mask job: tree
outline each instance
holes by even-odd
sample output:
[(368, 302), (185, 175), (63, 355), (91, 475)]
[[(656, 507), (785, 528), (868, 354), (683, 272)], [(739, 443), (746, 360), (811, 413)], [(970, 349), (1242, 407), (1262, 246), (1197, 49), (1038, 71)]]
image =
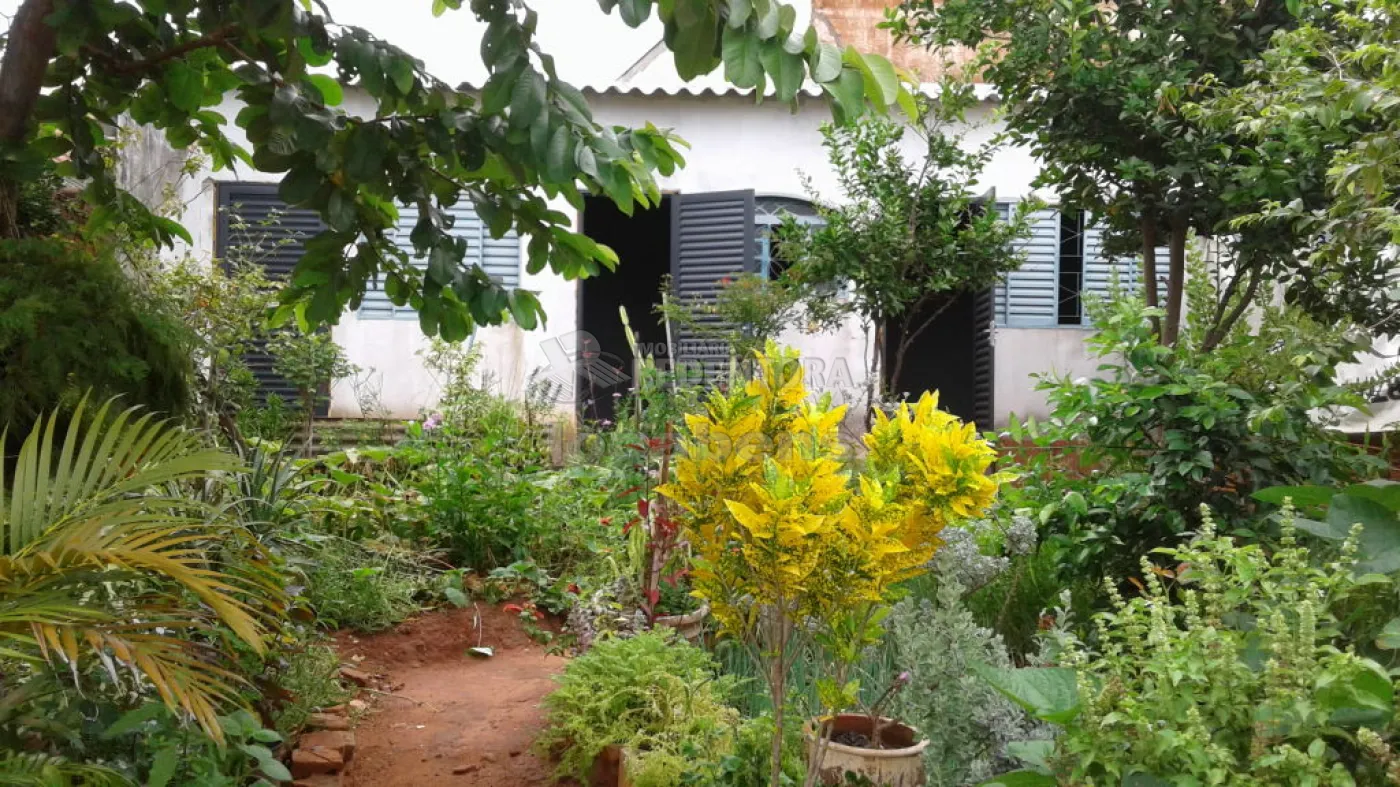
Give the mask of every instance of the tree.
[[(963, 121), (966, 108), (975, 100), (968, 87), (951, 87), (936, 101), (921, 100), (916, 120), (908, 127), (884, 117), (868, 116), (850, 125), (824, 127), (824, 143), (843, 192), (841, 203), (820, 210), (825, 223), (816, 230), (789, 220), (780, 229), (782, 255), (794, 263), (788, 274), (811, 293), (810, 310), (828, 322), (855, 312), (874, 332), (874, 346), (867, 372), (868, 395), (883, 397), (887, 385), (898, 381), (909, 347), (962, 293), (984, 291), (1023, 261), (1013, 244), (1029, 234), (1028, 214), (1035, 205), (1023, 202), (1006, 221), (993, 209), (994, 195), (976, 193), (978, 179), (995, 149), (987, 145), (970, 152), (962, 148), (962, 136), (950, 132), (950, 125)], [(908, 161), (901, 147), (906, 132), (917, 135), (922, 143), (923, 160)], [(832, 300), (829, 287), (851, 286), (851, 299)], [(893, 329), (898, 339), (891, 359), (885, 358), (887, 339)]]
[[(1108, 224), (1110, 249), (1141, 254), (1146, 303), (1165, 308), (1156, 330), (1163, 344), (1174, 344), (1181, 329), (1187, 241), (1192, 232), (1223, 250), (1221, 300), (1215, 304), (1207, 352), (1220, 342), (1271, 281), (1286, 282), (1313, 238), (1298, 222), (1277, 216), (1245, 225), (1233, 222), (1271, 202), (1296, 203), (1304, 210), (1320, 209), (1326, 202), (1324, 152), (1289, 136), (1269, 134), (1246, 137), (1229, 124), (1213, 123), (1182, 107), (1212, 94), (1250, 83), (1256, 77), (1251, 65), (1278, 31), (1297, 25), (1294, 0), (1131, 0), (1107, 5), (1091, 0), (905, 0), (892, 24), (899, 37), (934, 47), (961, 45), (981, 48), (974, 66), (1001, 97), (1009, 138), (1028, 147), (1045, 165), (1035, 184), (1055, 188), (1065, 208), (1086, 210)], [(1160, 275), (1156, 249), (1164, 242), (1168, 250), (1164, 277)]]
[(1232, 90), (1214, 95), (1197, 107), (1204, 117), (1232, 128), (1251, 141), (1283, 138), (1324, 152), (1330, 161), (1326, 179), (1329, 201), (1322, 206), (1281, 199), (1264, 205), (1258, 214), (1240, 218), (1242, 226), (1296, 222), (1317, 240), (1306, 260), (1288, 279), (1290, 297), (1325, 320), (1354, 320), (1382, 334), (1400, 330), (1400, 271), (1389, 249), (1400, 243), (1400, 45), (1400, 4), (1394, 0), (1321, 0), (1319, 13), (1296, 29), (1275, 34), (1268, 49), (1250, 68), (1251, 80)]
[[(10, 26), (0, 67), (0, 239), (18, 236), (16, 193), (48, 161), (64, 159), (64, 174), (84, 180), (95, 223), (119, 221), (164, 243), (188, 235), (177, 222), (154, 215), (116, 184), (102, 150), (120, 115), (162, 131), (175, 148), (198, 147), (218, 170), (239, 163), (283, 175), (279, 195), (291, 205), (316, 209), (329, 228), (310, 240), (276, 316), (312, 325), (335, 322), (345, 309), (359, 304), (368, 283), (378, 275), (393, 303), (414, 305), (426, 334), (462, 339), (476, 326), (513, 319), (528, 330), (545, 317), (533, 293), (505, 288), (464, 260), (466, 243), (450, 234), (445, 207), (469, 200), (497, 238), (513, 228), (529, 241), (527, 270), (580, 278), (616, 264), (615, 253), (571, 229), (570, 219), (547, 201), (558, 196), (581, 208), (583, 191), (608, 195), (625, 212), (660, 201), (653, 173), (669, 174), (684, 163), (673, 134), (650, 125), (640, 129), (610, 128), (596, 123), (581, 92), (560, 78), (552, 58), (533, 41), (539, 17), (523, 0), (470, 0), (470, 11), (488, 26), (479, 49), (490, 76), (480, 91), (452, 87), (431, 75), (408, 53), (359, 28), (334, 23), (324, 3), (307, 0), (23, 0)], [(683, 79), (708, 73), (723, 64), (726, 78), (740, 87), (764, 88), (770, 81), (780, 101), (794, 102), (805, 78), (824, 87), (841, 117), (910, 100), (889, 61), (820, 42), (814, 30), (797, 30), (795, 9), (773, 0), (600, 0), (601, 7), (635, 28), (655, 10), (665, 24), (665, 39)], [(397, 217), (396, 204), (417, 205), (421, 218), (411, 234), (414, 253), (429, 263), (423, 272), (385, 236)], [(377, 102), (375, 117), (351, 117), (338, 108), (345, 83), (355, 83)], [(249, 150), (236, 146), (225, 133), (228, 120), (212, 108), (232, 94), (245, 106), (234, 120), (247, 134)], [(434, 13), (460, 8), (463, 0), (433, 0)], [(315, 70), (334, 65), (335, 77)]]

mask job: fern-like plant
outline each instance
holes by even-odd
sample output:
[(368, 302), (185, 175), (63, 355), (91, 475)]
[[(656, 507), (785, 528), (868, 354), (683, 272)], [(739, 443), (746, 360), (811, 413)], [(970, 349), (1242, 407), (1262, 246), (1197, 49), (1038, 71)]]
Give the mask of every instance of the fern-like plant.
[(62, 435), (55, 414), (33, 426), (14, 463), (0, 468), (0, 657), (62, 665), (76, 676), (85, 662), (99, 661), (115, 681), (123, 670), (146, 681), (171, 708), (186, 711), (211, 736), (222, 739), (216, 708), (233, 702), (239, 678), (199, 641), (201, 634), (219, 623), (260, 654), (266, 625), (282, 598), (276, 582), (240, 554), (242, 528), (224, 514), (179, 492), (183, 483), (239, 469), (235, 457), (203, 445), (198, 435), (130, 409), (114, 413), (111, 401), (91, 413), (84, 402), (75, 409)]

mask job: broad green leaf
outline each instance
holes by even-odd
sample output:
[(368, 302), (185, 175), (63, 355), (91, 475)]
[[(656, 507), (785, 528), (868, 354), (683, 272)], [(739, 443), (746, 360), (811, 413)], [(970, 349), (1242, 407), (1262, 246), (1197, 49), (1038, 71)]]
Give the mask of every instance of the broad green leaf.
[(1058, 783), (1053, 776), (1033, 770), (1018, 770), (1001, 775), (980, 783), (979, 787), (1057, 787)]
[(744, 26), (748, 19), (753, 9), (753, 4), (752, 0), (727, 0), (727, 23), (732, 28), (740, 28)]
[(1400, 650), (1400, 616), (1388, 622), (1381, 631), (1376, 640), (1377, 647), (1392, 650)]
[(1254, 499), (1275, 505), (1283, 505), (1285, 499), (1291, 499), (1295, 507), (1304, 508), (1312, 508), (1326, 505), (1338, 491), (1334, 488), (1321, 486), (1280, 486), (1266, 488), (1253, 493)]
[(289, 205), (296, 206), (304, 205), (314, 198), (317, 192), (325, 182), (325, 175), (312, 164), (300, 164), (287, 172), (282, 180), (278, 190), (279, 197)]
[(101, 734), (102, 739), (107, 740), (123, 735), (138, 728), (147, 722), (166, 712), (165, 706), (159, 703), (146, 703), (124, 714), (105, 730)]
[(1400, 516), (1400, 483), (1380, 480), (1360, 484), (1356, 484), (1348, 487), (1344, 490), (1345, 494), (1370, 500), (1383, 506)]
[(822, 87), (833, 99), (838, 120), (848, 121), (859, 116), (863, 112), (864, 92), (863, 78), (860, 73), (852, 68), (843, 68), (838, 78), (833, 81), (822, 83)]
[(729, 82), (739, 88), (753, 88), (758, 86), (764, 77), (764, 66), (760, 58), (760, 40), (748, 30), (727, 27), (724, 32), (723, 46), (722, 50), (725, 68), (725, 78)]
[(805, 75), (805, 66), (802, 56), (787, 51), (775, 42), (765, 42), (761, 52), (762, 63), (774, 85), (775, 91), (780, 101), (789, 102), (795, 98), (802, 85)]
[(544, 107), (547, 95), (547, 86), (543, 76), (532, 69), (527, 69), (516, 81), (511, 93), (510, 110), (510, 124), (512, 128), (524, 128), (532, 125)]
[(1042, 668), (1002, 669), (976, 663), (971, 669), (998, 691), (1040, 719), (1053, 723), (1064, 724), (1076, 717), (1080, 711), (1080, 702), (1075, 671), (1068, 668)]
[(1007, 744), (1006, 749), (1007, 753), (1024, 763), (1039, 768), (1048, 768), (1048, 758), (1053, 753), (1055, 744), (1053, 740), (1046, 739), (1042, 740), (1013, 741)]
[(292, 780), (293, 776), (283, 763), (274, 758), (270, 757), (264, 760), (259, 760), (259, 769), (266, 776), (276, 782), (287, 782)]
[(165, 69), (163, 85), (167, 95), (175, 107), (188, 113), (193, 113), (200, 108), (204, 94), (204, 79), (201, 72), (184, 61), (178, 59), (171, 62)]
[(630, 27), (638, 27), (649, 18), (651, 10), (652, 0), (620, 0), (617, 5), (622, 20)]
[(897, 73), (892, 63), (887, 59), (878, 55), (866, 55), (859, 52), (853, 47), (847, 47), (844, 57), (845, 62), (859, 70), (863, 78), (866, 95), (873, 103), (882, 108), (888, 107), (897, 101), (901, 88)]
[(147, 787), (165, 787), (175, 775), (180, 759), (180, 750), (175, 746), (167, 746), (157, 750), (153, 756), (150, 770), (148, 774), (146, 783)]
[(510, 311), (517, 325), (526, 331), (534, 330), (537, 325), (537, 312), (540, 304), (533, 294), (525, 290), (515, 290), (510, 293), (508, 301)]
[[(1354, 524), (1360, 523), (1363, 528), (1360, 538), (1360, 549), (1358, 557), (1363, 565), (1390, 552), (1400, 550), (1400, 519), (1395, 512), (1372, 500), (1345, 493), (1333, 496), (1328, 511), (1327, 522), (1336, 532), (1347, 533)], [(1390, 573), (1384, 570), (1366, 569), (1378, 573)]]
[[(696, 10), (704, 16), (701, 20), (691, 24), (676, 24), (671, 45), (678, 74), (684, 80), (689, 80), (712, 71), (716, 63), (716, 49), (718, 32), (718, 24), (713, 7), (706, 1), (701, 9)], [(689, 0), (680, 0), (683, 8)]]
[(336, 79), (330, 76), (322, 74), (313, 74), (308, 76), (308, 80), (313, 83), (321, 95), (323, 103), (328, 106), (337, 106), (343, 102), (343, 88)]
[(827, 43), (819, 43), (812, 54), (809, 63), (813, 80), (819, 83), (831, 82), (840, 76), (843, 66), (841, 50), (833, 44)]

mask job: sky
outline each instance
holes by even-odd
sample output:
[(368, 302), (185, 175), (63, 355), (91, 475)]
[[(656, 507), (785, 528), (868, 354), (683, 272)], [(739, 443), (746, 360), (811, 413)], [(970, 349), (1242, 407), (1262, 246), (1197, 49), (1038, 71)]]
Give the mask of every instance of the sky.
[[(422, 60), (429, 71), (449, 83), (481, 80), (485, 74), (478, 53), (483, 25), (478, 24), (468, 10), (450, 11), (435, 19), (431, 14), (432, 0), (325, 0), (335, 22), (363, 27)], [(538, 40), (544, 50), (555, 56), (561, 77), (576, 85), (611, 82), (661, 38), (660, 25), (653, 16), (641, 29), (633, 30), (624, 25), (616, 13), (605, 15), (594, 0), (534, 0), (529, 4), (540, 13)], [(7, 18), (13, 14), (22, 0), (0, 0), (0, 25), (7, 26)]]

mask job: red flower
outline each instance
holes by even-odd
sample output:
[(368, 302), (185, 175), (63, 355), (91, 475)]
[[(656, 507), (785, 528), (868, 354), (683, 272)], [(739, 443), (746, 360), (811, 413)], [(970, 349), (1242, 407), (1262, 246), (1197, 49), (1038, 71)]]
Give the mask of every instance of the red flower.
[(523, 607), (518, 604), (511, 603), (503, 605), (502, 610), (509, 613), (515, 613), (517, 614), (523, 611)]

